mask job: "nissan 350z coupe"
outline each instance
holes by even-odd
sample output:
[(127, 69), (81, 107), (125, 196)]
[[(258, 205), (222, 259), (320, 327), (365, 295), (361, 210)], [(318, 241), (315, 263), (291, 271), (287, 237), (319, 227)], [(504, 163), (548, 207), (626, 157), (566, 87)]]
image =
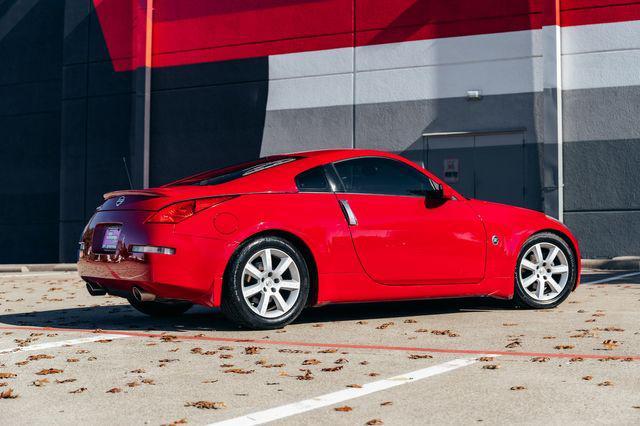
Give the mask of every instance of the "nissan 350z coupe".
[(579, 283), (580, 257), (577, 241), (563, 224), (541, 213), (520, 208), (465, 198), (434, 175), (400, 156), (383, 152), (359, 150), (332, 150), (273, 156), (184, 178), (155, 189), (109, 192), (84, 230), (80, 244), (79, 272), (92, 295), (113, 294), (127, 298), (133, 307), (149, 315), (181, 315), (194, 304), (220, 308), (229, 319), (248, 328), (265, 329), (281, 327), (293, 321), (305, 307), (331, 303), (481, 296), (510, 299), (522, 307), (547, 308), (559, 305)]

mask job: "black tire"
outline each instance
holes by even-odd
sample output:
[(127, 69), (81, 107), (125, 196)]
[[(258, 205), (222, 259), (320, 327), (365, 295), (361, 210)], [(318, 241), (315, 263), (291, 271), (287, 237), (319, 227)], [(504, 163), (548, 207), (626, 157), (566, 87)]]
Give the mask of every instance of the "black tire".
[[(251, 329), (275, 329), (282, 328), (296, 319), (307, 304), (310, 291), (310, 275), (307, 263), (303, 255), (292, 243), (285, 239), (273, 236), (265, 236), (251, 240), (240, 247), (231, 259), (225, 276), (221, 307), (223, 314), (231, 321), (243, 327)], [(266, 249), (274, 249), (283, 252), (291, 258), (297, 267), (299, 274), (299, 280), (300, 284), (297, 298), (290, 309), (283, 314), (273, 318), (266, 318), (253, 311), (249, 305), (251, 301), (245, 300), (242, 290), (245, 265), (257, 254)], [(254, 297), (262, 297), (260, 292)]]
[(155, 301), (147, 302), (143, 302), (139, 301), (130, 295), (127, 299), (131, 305), (133, 307), (140, 312), (153, 317), (167, 317), (178, 316), (188, 311), (193, 305), (192, 303), (184, 301), (166, 302)]
[[(556, 307), (566, 299), (575, 287), (577, 275), (577, 263), (575, 254), (572, 249), (564, 239), (553, 233), (544, 232), (533, 235), (523, 244), (516, 263), (514, 282), (515, 289), (514, 294), (514, 305), (525, 308), (544, 309)], [(539, 243), (549, 243), (554, 245), (560, 249), (566, 258), (568, 265), (568, 277), (565, 285), (560, 293), (551, 299), (542, 301), (536, 299), (532, 297), (525, 291), (521, 280), (519, 271), (522, 259), (529, 249)]]

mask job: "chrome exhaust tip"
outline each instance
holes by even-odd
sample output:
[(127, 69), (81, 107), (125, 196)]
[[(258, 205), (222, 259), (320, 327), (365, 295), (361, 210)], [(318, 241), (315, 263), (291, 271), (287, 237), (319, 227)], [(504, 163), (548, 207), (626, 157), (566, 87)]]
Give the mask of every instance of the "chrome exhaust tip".
[(91, 296), (103, 296), (107, 294), (107, 292), (105, 288), (95, 283), (89, 282), (87, 280), (86, 285), (87, 290)]
[(146, 292), (142, 290), (137, 287), (133, 287), (132, 292), (133, 296), (137, 301), (142, 302), (151, 302), (155, 300), (156, 299), (156, 295), (155, 294)]

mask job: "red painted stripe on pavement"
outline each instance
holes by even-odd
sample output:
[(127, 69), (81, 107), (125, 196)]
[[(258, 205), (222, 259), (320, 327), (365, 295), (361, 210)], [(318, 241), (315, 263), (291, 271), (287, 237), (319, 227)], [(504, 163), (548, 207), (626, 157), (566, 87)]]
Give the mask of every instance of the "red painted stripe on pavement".
[(133, 337), (160, 338), (168, 336), (174, 336), (179, 340), (208, 341), (215, 342), (271, 345), (347, 349), (357, 349), (412, 352), (427, 352), (449, 354), (458, 354), (481, 355), (492, 354), (506, 356), (529, 357), (568, 358), (627, 360), (640, 360), (640, 355), (581, 354), (577, 353), (552, 353), (507, 351), (501, 350), (477, 349), (434, 348), (420, 347), (377, 345), (343, 343), (311, 342), (260, 339), (245, 339), (197, 335), (184, 335), (167, 333), (161, 334), (155, 333), (128, 331), (77, 329), (49, 327), (9, 326), (0, 326), (0, 330), (48, 331), (86, 333), (99, 333), (121, 335)]

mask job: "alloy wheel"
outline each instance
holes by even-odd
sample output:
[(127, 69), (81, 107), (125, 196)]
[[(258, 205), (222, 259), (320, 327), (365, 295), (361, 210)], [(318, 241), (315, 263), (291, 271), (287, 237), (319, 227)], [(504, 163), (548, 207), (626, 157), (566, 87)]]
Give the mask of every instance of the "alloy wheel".
[(242, 293), (245, 301), (253, 312), (264, 318), (276, 318), (283, 315), (293, 308), (300, 294), (300, 273), (298, 267), (292, 257), (280, 250), (272, 248), (266, 248), (254, 254), (245, 265), (242, 274)]
[(543, 302), (552, 300), (561, 294), (567, 284), (569, 277), (569, 266), (567, 257), (563, 251), (556, 245), (550, 242), (539, 242), (530, 247), (522, 257), (518, 269), (520, 282), (524, 291), (532, 298), (537, 301)]

